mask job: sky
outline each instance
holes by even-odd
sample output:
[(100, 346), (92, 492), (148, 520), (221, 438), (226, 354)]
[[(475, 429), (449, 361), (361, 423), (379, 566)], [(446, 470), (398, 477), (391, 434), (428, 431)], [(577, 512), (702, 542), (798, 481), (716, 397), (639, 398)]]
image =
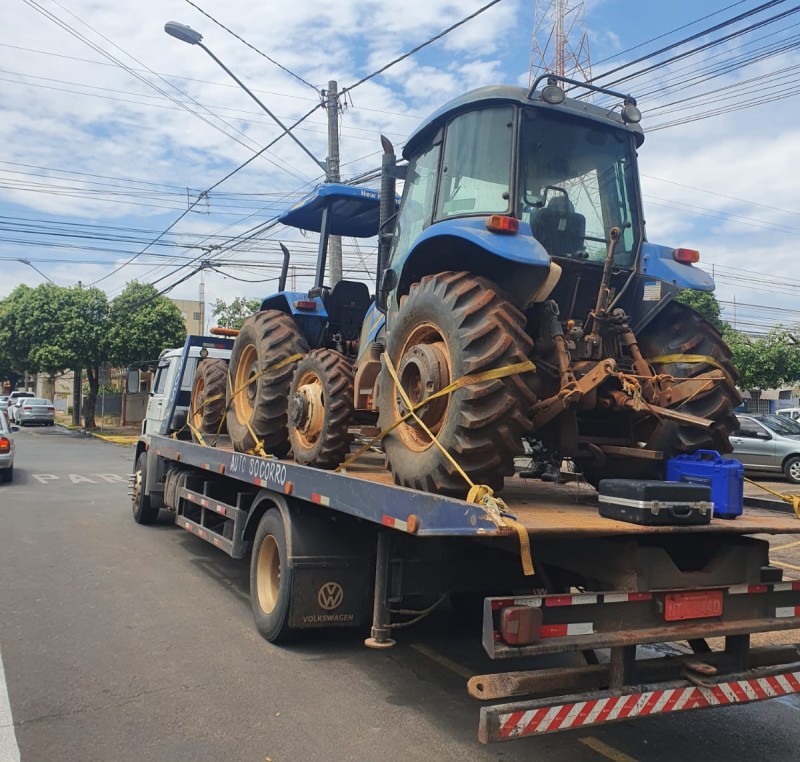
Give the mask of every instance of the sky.
[[(329, 79), (346, 88), (484, 5), (486, 0), (411, 0), (391, 4), (370, 0), (270, 0), (197, 0), (196, 5), (278, 63), (282, 69), (241, 42), (185, 0), (137, 0), (136, 4), (103, 0), (4, 0), (0, 49), (0, 299), (21, 283), (36, 285), (46, 277), (63, 286), (96, 284), (114, 298), (132, 278), (165, 288), (186, 277), (168, 293), (175, 298), (198, 299), (201, 277), (190, 273), (202, 258), (221, 264), (203, 276), (206, 302), (272, 293), (281, 258), (278, 241), (285, 241), (292, 252), (294, 284), (310, 286), (317, 240), (279, 226), (228, 252), (229, 240), (273, 219), (322, 180), (318, 165), (286, 137), (205, 196), (199, 196), (280, 134), (280, 130), (202, 50), (166, 36), (162, 25), (173, 19), (203, 33), (204, 43), (288, 125), (315, 107)], [(702, 266), (714, 272), (724, 317), (744, 330), (762, 334), (771, 324), (800, 324), (800, 265), (795, 250), (800, 227), (800, 101), (797, 96), (799, 13), (619, 84), (638, 98), (646, 139), (639, 153), (648, 239), (660, 244), (700, 249)], [(343, 180), (379, 166), (381, 133), (399, 147), (424, 117), (458, 94), (483, 84), (528, 84), (537, 3), (532, 0), (503, 0), (475, 19), (350, 92), (340, 123)], [(585, 0), (585, 22), (595, 77), (763, 3), (725, 0), (646, 2), (639, 0)], [(794, 7), (784, 1), (731, 27), (599, 80), (605, 83)], [(374, 267), (374, 246), (350, 240), (344, 240), (345, 277), (366, 279)], [(326, 157), (326, 113), (319, 108), (295, 132), (319, 160)], [(758, 50), (762, 59), (727, 71), (718, 69)], [(728, 111), (709, 118), (693, 118), (713, 110)], [(712, 66), (718, 76), (699, 81)], [(147, 252), (126, 263), (154, 239)]]

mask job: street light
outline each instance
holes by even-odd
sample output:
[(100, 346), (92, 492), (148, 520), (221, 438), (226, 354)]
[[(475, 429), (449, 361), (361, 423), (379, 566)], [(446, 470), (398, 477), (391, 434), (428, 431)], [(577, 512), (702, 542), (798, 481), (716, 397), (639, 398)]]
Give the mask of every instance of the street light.
[(249, 95), (284, 131), (327, 175), (328, 169), (326, 163), (319, 161), (314, 155), (281, 121), (211, 50), (202, 43), (203, 35), (189, 26), (171, 21), (165, 24), (164, 29), (167, 34), (183, 42), (200, 47)]
[(38, 273), (50, 283), (56, 285), (52, 279), (32, 264), (30, 260), (26, 258), (18, 258), (17, 261), (24, 264), (29, 266), (33, 269)]

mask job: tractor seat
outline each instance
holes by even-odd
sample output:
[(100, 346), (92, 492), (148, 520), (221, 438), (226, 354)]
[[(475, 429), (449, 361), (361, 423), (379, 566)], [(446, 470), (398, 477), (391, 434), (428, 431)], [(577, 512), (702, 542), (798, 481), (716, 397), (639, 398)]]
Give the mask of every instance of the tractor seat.
[(357, 339), (360, 334), (363, 321), (372, 301), (367, 285), (361, 282), (342, 280), (337, 283), (326, 297), (325, 304), (328, 314), (330, 333), (340, 333), (344, 342)]
[(575, 212), (572, 202), (565, 196), (559, 195), (549, 201), (547, 207), (532, 211), (530, 221), (533, 235), (552, 257), (573, 257), (583, 252), (586, 223), (585, 216)]

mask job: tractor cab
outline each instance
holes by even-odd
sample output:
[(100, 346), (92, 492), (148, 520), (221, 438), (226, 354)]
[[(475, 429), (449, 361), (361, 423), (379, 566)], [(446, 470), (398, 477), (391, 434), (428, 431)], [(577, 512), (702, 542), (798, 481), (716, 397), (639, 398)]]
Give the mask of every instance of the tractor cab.
[(397, 285), (396, 299), (387, 304), (390, 310), (413, 282), (426, 274), (451, 269), (465, 270), (490, 277), (508, 292), (521, 310), (543, 297), (542, 289), (554, 261), (559, 268), (572, 262), (603, 267), (612, 227), (623, 231), (616, 246), (615, 265), (631, 268), (643, 235), (635, 151), (644, 139), (632, 99), (623, 97), (623, 108), (597, 106), (582, 100), (567, 99), (554, 83), (539, 91), (507, 86), (481, 87), (454, 100), (428, 118), (409, 139), (402, 155), (408, 160), (406, 182), (389, 255), (390, 282)]

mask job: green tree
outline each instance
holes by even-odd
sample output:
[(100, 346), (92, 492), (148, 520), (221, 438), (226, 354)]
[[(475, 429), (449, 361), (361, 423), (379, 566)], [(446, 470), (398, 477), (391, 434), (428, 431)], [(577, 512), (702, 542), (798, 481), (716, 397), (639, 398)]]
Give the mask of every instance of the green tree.
[(218, 326), (229, 328), (240, 329), (245, 318), (255, 313), (259, 310), (262, 299), (241, 297), (237, 297), (228, 304), (222, 300), (218, 299), (212, 304), (212, 314)]
[(739, 373), (739, 386), (747, 391), (770, 389), (791, 385), (800, 381), (800, 350), (789, 331), (777, 326), (766, 337), (752, 338), (741, 332), (727, 328), (724, 335), (733, 355), (733, 362)]
[(705, 318), (721, 332), (727, 324), (721, 318), (721, 309), (718, 301), (714, 295), (710, 292), (688, 289), (680, 292), (675, 298), (675, 300), (693, 309)]

